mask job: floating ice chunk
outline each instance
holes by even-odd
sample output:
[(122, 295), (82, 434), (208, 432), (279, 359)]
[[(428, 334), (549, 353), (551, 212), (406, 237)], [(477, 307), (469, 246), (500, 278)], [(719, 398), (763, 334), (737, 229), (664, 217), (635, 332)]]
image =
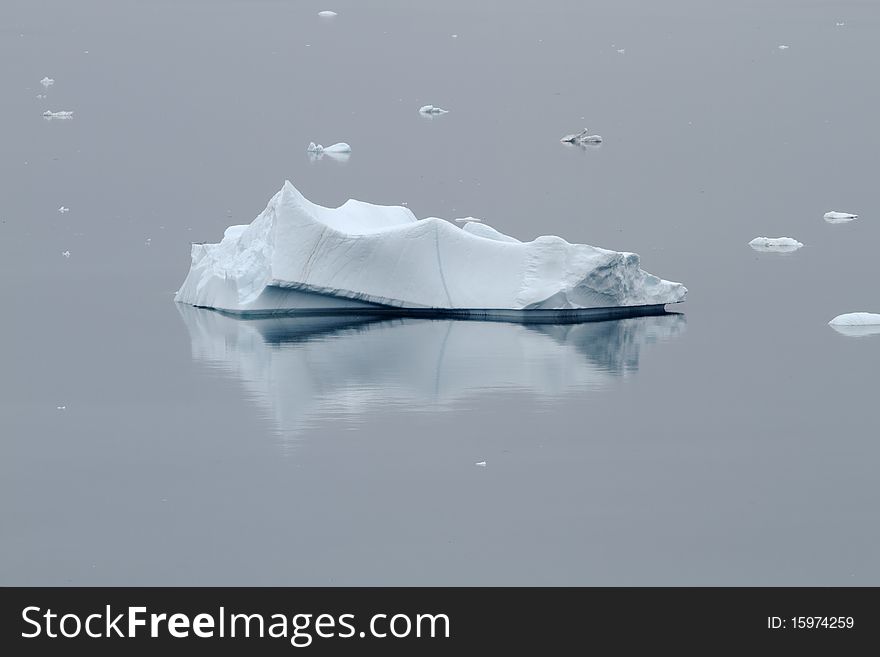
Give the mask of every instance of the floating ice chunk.
[(54, 84), (55, 80), (51, 78), (48, 77), (44, 77), (40, 82), (44, 87), (48, 87)]
[(880, 314), (865, 312), (855, 312), (838, 315), (829, 322), (830, 325), (839, 326), (876, 326), (880, 327)]
[(786, 45), (779, 45), (778, 48), (780, 50), (785, 50), (789, 49), (790, 46)]
[(58, 208), (58, 212), (62, 214), (69, 212), (69, 208), (66, 207), (62, 205), (62, 206)]
[(478, 218), (470, 217), (464, 217), (460, 218), (457, 218), (453, 221), (461, 223), (476, 222), (481, 222), (482, 220)]
[(834, 211), (829, 211), (824, 214), (824, 219), (830, 223), (842, 223), (851, 221), (859, 217), (858, 215), (844, 212)]
[(65, 258), (69, 258), (70, 256), (70, 251), (68, 250), (65, 251), (61, 253)]
[(45, 94), (37, 94), (36, 97), (38, 99), (43, 99), (47, 98), (47, 95)]
[(329, 10), (324, 10), (319, 12), (318, 11), (318, 16), (325, 17), (334, 17), (338, 15), (337, 12), (336, 12)]
[(617, 53), (621, 54), (625, 54), (625, 48), (620, 48), (622, 49), (617, 49)]
[(425, 105), (420, 108), (419, 112), (423, 114), (444, 114), (449, 111), (432, 105)]
[(488, 466), (486, 461), (480, 461), (475, 463), (475, 466), (484, 467)]
[(458, 38), (458, 34), (453, 34), (452, 33), (451, 38)]
[(841, 27), (846, 25), (846, 23), (844, 22), (837, 22), (834, 24), (838, 27)]
[(802, 247), (802, 243), (792, 238), (788, 237), (771, 238), (765, 237), (756, 237), (748, 243), (753, 249), (765, 252), (777, 252), (781, 253), (788, 252), (792, 252)]
[(66, 410), (66, 405), (61, 405), (56, 407), (56, 410)]
[(603, 139), (600, 135), (590, 135), (587, 129), (584, 129), (581, 133), (566, 135), (559, 140), (564, 143), (581, 144), (594, 143), (592, 144), (602, 143)]
[(684, 301), (687, 291), (680, 283), (663, 280), (640, 269), (639, 255), (570, 243), (557, 236), (542, 236), (529, 243), (500, 238), (496, 230), (490, 235), (475, 222), (461, 227), (438, 218), (417, 219), (408, 208), (376, 205), (350, 200), (335, 210), (311, 203), (287, 181), (261, 214), (245, 230), (237, 230), (217, 244), (193, 244), (191, 268), (176, 297), (179, 302), (241, 314), (258, 314), (319, 310), (461, 316), (528, 321), (555, 321), (590, 316), (625, 316), (661, 311), (664, 304)]
[(54, 119), (71, 119), (73, 116), (73, 111), (59, 111), (55, 112), (47, 110), (43, 112), (42, 116), (49, 120)]
[(350, 145), (344, 142), (335, 143), (329, 146), (325, 147), (320, 144), (315, 144), (314, 142), (310, 142), (306, 152), (318, 154), (325, 153), (351, 153), (351, 149)]
[(840, 333), (852, 337), (859, 337), (880, 334), (880, 314), (864, 312), (855, 312), (840, 315), (832, 319), (829, 323), (830, 326)]

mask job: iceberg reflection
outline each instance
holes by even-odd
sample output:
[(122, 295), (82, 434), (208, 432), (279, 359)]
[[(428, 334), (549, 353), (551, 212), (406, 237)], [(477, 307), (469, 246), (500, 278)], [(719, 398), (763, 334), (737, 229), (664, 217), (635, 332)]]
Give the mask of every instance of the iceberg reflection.
[(367, 316), (279, 317), (246, 320), (176, 303), (190, 333), (193, 358), (238, 377), (281, 435), (295, 435), (330, 417), (355, 418), (372, 409), (400, 406), (410, 409), (437, 410), (480, 393), (525, 391), (545, 400), (566, 392), (604, 387), (638, 369), (642, 345), (669, 340), (685, 330), (685, 315), (671, 314), (575, 324), (541, 325), (456, 320), (386, 319)]

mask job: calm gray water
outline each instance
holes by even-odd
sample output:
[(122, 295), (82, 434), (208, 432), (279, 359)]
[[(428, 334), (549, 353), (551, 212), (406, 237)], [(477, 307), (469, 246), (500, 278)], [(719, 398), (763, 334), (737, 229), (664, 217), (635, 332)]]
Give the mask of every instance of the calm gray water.
[[(839, 312), (880, 311), (877, 287), (880, 207), (878, 194), (880, 3), (838, 0), (707, 2), (701, 0), (528, 3), (489, 2), (85, 1), (0, 2), (0, 540), (0, 584), (294, 584), (879, 585), (878, 394), (880, 337), (847, 338), (826, 325)], [(228, 224), (250, 222), (287, 178), (318, 204), (336, 206), (350, 197), (386, 204), (406, 203), (419, 216), (476, 216), (523, 240), (544, 234), (642, 254), (645, 269), (690, 287), (680, 314), (560, 328), (442, 321), (244, 322), (175, 305), (171, 297), (188, 271), (190, 241), (217, 241)], [(788, 256), (756, 253), (746, 243), (758, 235), (796, 237), (807, 246)], [(310, 160), (304, 149), (310, 141), (351, 143), (351, 158)], [(586, 127), (604, 136), (601, 147), (579, 149), (559, 144), (559, 136)], [(860, 213), (855, 223), (829, 226), (821, 216), (830, 209)], [(430, 102), (451, 112), (430, 120), (416, 111)], [(73, 121), (43, 120), (45, 110), (74, 110)], [(331, 21), (315, 15), (328, 7), (340, 13)]]

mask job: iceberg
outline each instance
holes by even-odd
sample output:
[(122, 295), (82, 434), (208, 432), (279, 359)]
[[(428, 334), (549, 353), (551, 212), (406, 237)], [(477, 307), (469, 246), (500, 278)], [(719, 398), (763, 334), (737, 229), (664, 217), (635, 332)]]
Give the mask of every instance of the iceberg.
[(586, 144), (590, 143), (594, 144), (598, 143), (602, 143), (603, 139), (600, 135), (592, 135), (588, 134), (588, 130), (584, 129), (581, 133), (566, 135), (559, 140), (564, 143), (581, 144)]
[(425, 105), (420, 108), (419, 112), (423, 114), (444, 114), (449, 111), (432, 105)]
[(320, 144), (316, 144), (312, 141), (307, 148), (307, 152), (316, 154), (329, 153), (336, 153), (340, 154), (345, 153), (351, 153), (351, 149), (350, 145), (344, 142), (335, 143), (329, 146), (325, 147)]
[(47, 76), (40, 80), (41, 85), (45, 86), (43, 87), (48, 87), (54, 84), (55, 80)]
[(334, 17), (338, 15), (337, 12), (330, 10), (324, 10), (318, 12), (318, 16), (325, 17)]
[(609, 318), (664, 312), (664, 305), (684, 301), (687, 291), (682, 284), (665, 280), (641, 270), (639, 255), (568, 242), (557, 236), (543, 236), (525, 243), (475, 221), (462, 226), (434, 217), (418, 220), (407, 207), (383, 206), (352, 200), (333, 210), (310, 202), (288, 181), (263, 211), (250, 225), (229, 226), (218, 244), (193, 243), (190, 270), (175, 297), (178, 302), (240, 315), (307, 314), (362, 312), (418, 316), (443, 316), (522, 321), (577, 321), (598, 315)]
[(859, 217), (858, 215), (844, 212), (833, 211), (825, 212), (824, 219), (830, 223), (842, 223), (851, 221)]
[(48, 120), (57, 119), (71, 119), (73, 116), (73, 111), (57, 111), (55, 112), (47, 110), (43, 112), (42, 116)]
[(792, 252), (802, 247), (802, 243), (792, 238), (788, 237), (771, 238), (765, 237), (756, 237), (748, 243), (755, 250), (765, 252), (787, 253)]
[(830, 326), (840, 333), (852, 337), (858, 337), (877, 334), (880, 334), (880, 314), (865, 312), (855, 312), (838, 315), (829, 322)]

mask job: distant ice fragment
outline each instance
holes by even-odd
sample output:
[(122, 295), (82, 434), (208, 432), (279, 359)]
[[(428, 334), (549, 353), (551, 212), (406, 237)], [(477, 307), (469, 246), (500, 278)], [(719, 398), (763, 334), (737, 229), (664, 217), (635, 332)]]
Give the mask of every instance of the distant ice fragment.
[(70, 256), (70, 251), (68, 250), (65, 251), (61, 253), (65, 258), (69, 258)]
[(838, 27), (844, 26), (847, 24), (844, 22), (837, 22), (834, 24)]
[(458, 34), (452, 34), (451, 37), (454, 38), (458, 38)]
[(319, 12), (318, 11), (318, 16), (325, 17), (334, 17), (338, 15), (337, 12), (336, 12), (329, 10), (324, 10)]
[(828, 324), (839, 326), (880, 326), (880, 314), (865, 312), (854, 312), (839, 315), (832, 319)]
[(842, 223), (851, 221), (859, 217), (857, 214), (835, 211), (830, 211), (825, 213), (824, 218), (828, 223)]
[(777, 252), (781, 253), (794, 251), (802, 247), (802, 243), (792, 238), (788, 237), (771, 238), (765, 237), (756, 237), (748, 243), (755, 250), (766, 252)]
[(444, 114), (449, 111), (432, 105), (425, 105), (420, 108), (419, 112), (423, 114)]
[(69, 212), (69, 208), (66, 207), (62, 205), (62, 206), (58, 208), (58, 212), (62, 214)]
[(475, 466), (484, 467), (488, 466), (486, 461), (480, 461), (475, 463)]
[(625, 49), (623, 48), (621, 49), (617, 49), (617, 53), (621, 54), (625, 54)]
[(779, 45), (778, 48), (780, 50), (785, 50), (789, 49), (789, 46), (787, 45)]
[(325, 153), (350, 153), (351, 149), (350, 145), (344, 142), (335, 143), (329, 146), (325, 147), (320, 144), (315, 144), (314, 142), (310, 142), (306, 152), (318, 154)]
[(880, 334), (880, 314), (865, 312), (855, 312), (840, 315), (832, 319), (828, 324), (838, 332), (851, 337), (859, 337)]
[(470, 217), (464, 217), (462, 218), (456, 218), (454, 221), (461, 223), (474, 222), (481, 222), (482, 220), (478, 218)]
[(459, 226), (435, 217), (418, 220), (409, 209), (398, 206), (381, 206), (350, 200), (335, 210), (311, 203), (288, 181), (251, 225), (230, 230), (218, 244), (192, 244), (190, 270), (175, 298), (179, 302), (245, 315), (306, 311), (401, 312), (534, 321), (557, 321), (612, 312), (616, 317), (642, 313), (637, 307), (649, 306), (656, 312), (662, 305), (684, 301), (687, 291), (683, 285), (657, 277), (642, 270), (639, 255), (568, 242), (557, 236), (543, 236), (525, 243), (474, 222)]
[(603, 139), (600, 135), (590, 135), (587, 129), (584, 129), (583, 131), (577, 134), (566, 135), (559, 140), (564, 143), (580, 144), (593, 143), (602, 143)]
[(56, 410), (66, 410), (66, 405), (61, 405), (56, 407)]
[(47, 110), (41, 115), (49, 120), (54, 119), (71, 119), (73, 116), (73, 111), (59, 111), (55, 112)]
[(48, 77), (44, 77), (40, 82), (44, 87), (48, 87), (54, 84), (55, 80), (51, 78)]

